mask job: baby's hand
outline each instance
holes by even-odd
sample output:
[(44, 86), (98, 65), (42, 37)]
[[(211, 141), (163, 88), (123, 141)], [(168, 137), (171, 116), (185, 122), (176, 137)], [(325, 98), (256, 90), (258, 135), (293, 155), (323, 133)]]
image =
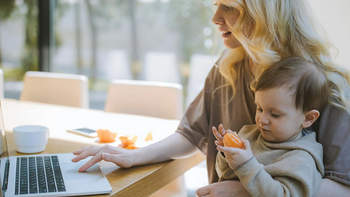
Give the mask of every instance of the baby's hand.
[(224, 147), (224, 146), (217, 143), (217, 149), (220, 151), (224, 152), (226, 161), (227, 161), (231, 169), (232, 167), (233, 171), (235, 169), (246, 162), (253, 157), (253, 154), (251, 150), (250, 144), (248, 140), (242, 138), (242, 143), (243, 141), (244, 146), (242, 149), (238, 148), (228, 147)]
[(223, 142), (223, 138), (227, 131), (224, 128), (222, 124), (220, 124), (218, 128), (220, 129), (218, 131), (217, 129), (214, 125), (212, 128), (213, 133), (217, 140), (216, 139), (215, 143), (220, 145), (223, 146), (224, 146)]

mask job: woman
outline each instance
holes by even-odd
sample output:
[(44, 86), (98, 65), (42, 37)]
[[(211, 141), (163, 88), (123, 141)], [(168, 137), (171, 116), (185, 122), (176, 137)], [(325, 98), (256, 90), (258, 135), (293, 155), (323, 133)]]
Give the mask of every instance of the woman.
[[(102, 159), (113, 162), (122, 167), (128, 167), (150, 163), (154, 163), (187, 156), (194, 153), (197, 148), (207, 155), (207, 162), (209, 178), (211, 184), (197, 190), (197, 196), (250, 196), (238, 181), (226, 181), (216, 183), (218, 179), (214, 166), (217, 151), (214, 144), (215, 138), (211, 131), (211, 126), (217, 126), (221, 123), (228, 129), (239, 131), (242, 126), (255, 123), (254, 119), (256, 108), (249, 84), (267, 67), (285, 57), (292, 56), (299, 56), (320, 66), (326, 72), (332, 90), (328, 106), (321, 112), (322, 116), (312, 129), (316, 132), (318, 142), (322, 143), (324, 150), (324, 162), (326, 175), (316, 196), (346, 196), (350, 191), (350, 155), (344, 151), (350, 149), (350, 122), (349, 75), (346, 70), (336, 67), (330, 56), (329, 45), (326, 40), (319, 36), (307, 6), (304, 0), (217, 0), (217, 10), (212, 20), (218, 26), (224, 40), (224, 44), (228, 48), (208, 75), (204, 88), (189, 107), (181, 121), (176, 133), (162, 141), (150, 146), (137, 150), (129, 151), (109, 146), (102, 147), (86, 147), (73, 153), (78, 156), (72, 160), (77, 161), (92, 155), (95, 156), (79, 170), (83, 171)], [(151, 151), (152, 155), (144, 154)]]

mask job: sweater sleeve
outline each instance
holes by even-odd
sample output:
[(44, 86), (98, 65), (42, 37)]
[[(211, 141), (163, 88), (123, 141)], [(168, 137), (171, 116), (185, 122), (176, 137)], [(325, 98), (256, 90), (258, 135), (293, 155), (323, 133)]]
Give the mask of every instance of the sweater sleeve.
[(321, 174), (316, 167), (313, 158), (307, 153), (303, 151), (292, 151), (282, 156), (281, 160), (280, 160), (267, 168), (267, 169), (254, 158), (242, 166), (235, 170), (236, 175), (238, 176), (241, 182), (247, 190), (252, 196), (286, 197), (291, 196), (311, 196), (316, 192), (320, 185), (322, 178)]
[(322, 144), (324, 153), (323, 161), (325, 169), (325, 177), (349, 186), (350, 184), (350, 156), (349, 152), (350, 148), (350, 114), (344, 110), (335, 107), (328, 104), (321, 113), (321, 114), (316, 123), (312, 125), (313, 129), (316, 133), (317, 141)]

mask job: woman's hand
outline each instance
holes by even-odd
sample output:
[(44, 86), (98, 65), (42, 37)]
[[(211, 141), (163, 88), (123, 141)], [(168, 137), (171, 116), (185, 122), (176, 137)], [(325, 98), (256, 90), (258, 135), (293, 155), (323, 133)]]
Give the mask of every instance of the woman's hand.
[(196, 196), (201, 197), (249, 197), (250, 195), (239, 181), (233, 180), (227, 180), (229, 181), (224, 181), (210, 184), (210, 185), (199, 188), (196, 192)]
[(253, 157), (253, 154), (250, 145), (249, 141), (245, 139), (242, 139), (244, 146), (242, 149), (238, 148), (230, 147), (225, 147), (216, 142), (217, 148), (219, 151), (224, 152), (226, 161), (227, 161), (231, 169), (235, 169), (246, 162)]
[(112, 162), (119, 166), (123, 168), (128, 168), (132, 166), (137, 166), (146, 164), (155, 163), (181, 158), (189, 156), (193, 154), (197, 151), (196, 147), (185, 137), (179, 133), (175, 133), (160, 141), (145, 147), (137, 149), (131, 150), (127, 150), (117, 147), (107, 145), (100, 147), (89, 146), (73, 152), (73, 153), (78, 156), (72, 159), (73, 162), (77, 162), (90, 156), (93, 156), (88, 162), (79, 169), (79, 171), (85, 171), (92, 166), (102, 160)]
[(327, 197), (332, 196), (337, 197), (344, 196), (348, 196), (350, 192), (350, 186), (325, 178), (323, 179), (322, 180), (321, 185), (318, 190), (314, 196), (315, 197)]
[(72, 159), (72, 162), (77, 162), (88, 157), (89, 156), (93, 156), (90, 160), (79, 169), (80, 172), (85, 171), (92, 166), (102, 160), (112, 162), (119, 166), (123, 168), (127, 168), (131, 167), (134, 163), (134, 159), (132, 155), (130, 154), (131, 150), (126, 150), (118, 147), (114, 147), (109, 145), (105, 145), (101, 147), (90, 146), (86, 147), (84, 147), (79, 150), (73, 152), (74, 155), (78, 155), (76, 157)]

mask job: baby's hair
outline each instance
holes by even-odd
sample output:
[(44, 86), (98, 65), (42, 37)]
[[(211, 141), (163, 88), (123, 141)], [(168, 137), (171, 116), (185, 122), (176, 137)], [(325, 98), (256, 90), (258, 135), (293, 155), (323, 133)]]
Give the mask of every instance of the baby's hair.
[(318, 66), (311, 62), (299, 57), (288, 57), (278, 62), (264, 70), (260, 76), (256, 81), (251, 87), (255, 93), (260, 90), (265, 90), (273, 88), (284, 87), (293, 93), (296, 108), (304, 110), (302, 112), (308, 111), (314, 109), (321, 111), (327, 102), (329, 94), (329, 86), (327, 78), (323, 70)]

